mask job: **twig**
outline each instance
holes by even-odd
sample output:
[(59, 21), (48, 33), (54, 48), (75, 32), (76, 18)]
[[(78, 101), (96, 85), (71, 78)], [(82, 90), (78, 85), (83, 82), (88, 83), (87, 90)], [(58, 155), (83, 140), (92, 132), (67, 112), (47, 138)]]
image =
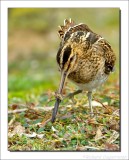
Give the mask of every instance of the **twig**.
[(119, 116), (116, 116), (112, 114), (112, 115), (105, 114), (101, 113), (98, 114), (105, 117), (109, 117), (109, 121), (112, 121), (113, 118), (117, 119), (118, 120), (119, 120)]
[(51, 118), (47, 120), (40, 126), (45, 127), (46, 124), (51, 121)]
[(53, 99), (48, 101), (47, 104), (51, 102), (56, 100), (56, 98)]
[(20, 109), (9, 111), (8, 110), (8, 114), (17, 113), (23, 112), (29, 109), (25, 108), (24, 109)]
[(94, 98), (93, 98), (95, 101), (99, 103), (106, 109), (110, 112), (110, 111), (103, 103), (98, 100)]
[(86, 148), (84, 149), (89, 149), (100, 150), (100, 148), (96, 147), (88, 146), (86, 146), (82, 149)]
[(8, 125), (10, 125), (8, 126), (12, 125), (15, 120), (16, 116), (15, 118), (15, 114), (12, 119), (10, 121)]
[(119, 133), (118, 132), (114, 130), (114, 131), (110, 138), (106, 140), (108, 141), (105, 142), (112, 143), (115, 141), (117, 141), (115, 140), (119, 137)]
[(34, 107), (33, 109), (37, 110), (48, 111), (53, 109), (55, 107), (53, 106), (49, 107)]
[(53, 109), (53, 105), (52, 107), (40, 107), (26, 108), (20, 109), (8, 111), (8, 114), (15, 113), (17, 113), (25, 111), (30, 109), (35, 111), (38, 110), (48, 111)]
[(61, 117), (57, 116), (57, 118), (59, 118), (61, 120), (68, 118), (70, 118), (74, 115), (65, 115)]
[(17, 105), (19, 108), (19, 106), (24, 107), (28, 107), (24, 104), (10, 104), (7, 106), (12, 107), (13, 105)]

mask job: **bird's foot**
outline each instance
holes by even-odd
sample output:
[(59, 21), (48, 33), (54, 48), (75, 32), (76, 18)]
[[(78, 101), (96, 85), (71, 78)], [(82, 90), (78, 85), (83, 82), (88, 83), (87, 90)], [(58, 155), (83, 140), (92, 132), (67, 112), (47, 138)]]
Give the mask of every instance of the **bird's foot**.
[(94, 117), (94, 113), (92, 112), (90, 112), (91, 119), (92, 118)]
[(78, 90), (74, 92), (67, 95), (65, 98), (72, 98), (76, 95), (82, 92), (82, 90)]
[(62, 101), (63, 99), (62, 95), (59, 93), (55, 92), (55, 97), (60, 100)]

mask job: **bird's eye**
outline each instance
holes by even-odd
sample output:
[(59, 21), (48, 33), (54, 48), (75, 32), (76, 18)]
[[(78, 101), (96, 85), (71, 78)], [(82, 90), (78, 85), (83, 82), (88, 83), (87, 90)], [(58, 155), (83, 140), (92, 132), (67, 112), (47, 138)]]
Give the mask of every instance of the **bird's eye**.
[(74, 61), (73, 60), (76, 56), (77, 55), (73, 55), (70, 59), (70, 62)]
[(74, 58), (74, 57), (73, 55), (70, 59), (71, 62)]

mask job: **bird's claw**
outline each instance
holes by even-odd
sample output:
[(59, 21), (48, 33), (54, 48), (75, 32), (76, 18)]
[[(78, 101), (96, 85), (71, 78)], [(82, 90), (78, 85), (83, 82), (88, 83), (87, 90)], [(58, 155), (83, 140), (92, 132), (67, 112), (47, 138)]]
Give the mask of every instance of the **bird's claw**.
[(55, 97), (60, 100), (62, 101), (63, 99), (62, 95), (56, 92), (55, 93)]

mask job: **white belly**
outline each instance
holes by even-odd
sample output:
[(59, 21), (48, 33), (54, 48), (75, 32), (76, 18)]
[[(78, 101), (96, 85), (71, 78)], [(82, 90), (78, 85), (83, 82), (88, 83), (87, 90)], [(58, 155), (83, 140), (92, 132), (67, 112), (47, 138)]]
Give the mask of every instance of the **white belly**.
[(100, 74), (94, 79), (96, 80), (93, 80), (88, 83), (82, 84), (83, 83), (79, 83), (73, 82), (80, 88), (78, 89), (84, 90), (91, 91), (95, 89), (101, 85), (107, 80), (108, 76), (109, 75), (103, 74), (105, 75), (100, 75)]

